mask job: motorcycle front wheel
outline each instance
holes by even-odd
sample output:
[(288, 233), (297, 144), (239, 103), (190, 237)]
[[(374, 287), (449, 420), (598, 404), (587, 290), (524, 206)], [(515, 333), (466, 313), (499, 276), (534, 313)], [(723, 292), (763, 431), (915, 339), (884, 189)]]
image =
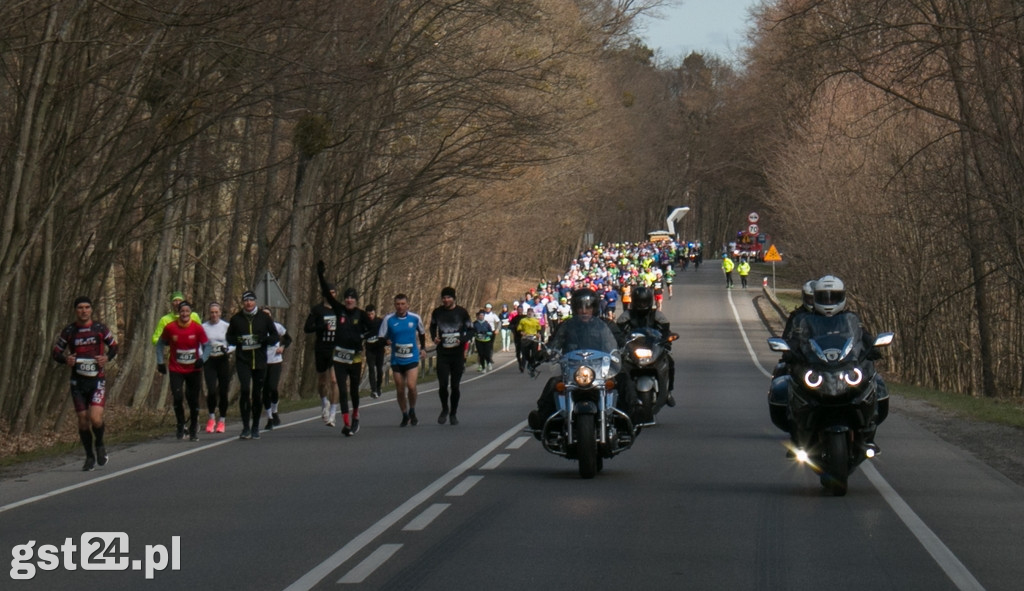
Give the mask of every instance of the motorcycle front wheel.
[(598, 459), (596, 433), (596, 416), (592, 414), (583, 414), (576, 417), (575, 424), (577, 440), (577, 452), (580, 476), (585, 479), (594, 478), (598, 470)]
[(824, 471), (821, 475), (821, 484), (835, 496), (844, 496), (847, 492), (848, 487), (849, 461), (847, 432), (831, 432), (826, 434), (825, 446)]

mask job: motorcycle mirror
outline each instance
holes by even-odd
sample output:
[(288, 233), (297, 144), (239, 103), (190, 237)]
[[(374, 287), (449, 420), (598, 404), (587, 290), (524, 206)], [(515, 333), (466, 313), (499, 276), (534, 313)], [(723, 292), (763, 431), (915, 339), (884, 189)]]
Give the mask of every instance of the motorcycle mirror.
[(887, 346), (891, 344), (895, 336), (893, 332), (884, 332), (877, 335), (874, 342), (875, 347)]
[(791, 350), (788, 344), (785, 340), (781, 338), (774, 337), (767, 340), (769, 347), (772, 351), (779, 352), (787, 352)]

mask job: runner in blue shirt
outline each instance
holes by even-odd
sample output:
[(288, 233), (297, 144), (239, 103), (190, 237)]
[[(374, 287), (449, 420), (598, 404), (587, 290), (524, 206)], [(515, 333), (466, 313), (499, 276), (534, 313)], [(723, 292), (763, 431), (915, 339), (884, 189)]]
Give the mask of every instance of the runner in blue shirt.
[(409, 311), (408, 297), (404, 294), (397, 294), (394, 299), (395, 312), (387, 315), (382, 321), (379, 338), (384, 339), (391, 348), (391, 367), (396, 388), (396, 397), (403, 416), (400, 426), (405, 427), (410, 423), (415, 426), (418, 422), (415, 411), (417, 395), (417, 381), (421, 349), (425, 348), (425, 338), (426, 332), (421, 316)]

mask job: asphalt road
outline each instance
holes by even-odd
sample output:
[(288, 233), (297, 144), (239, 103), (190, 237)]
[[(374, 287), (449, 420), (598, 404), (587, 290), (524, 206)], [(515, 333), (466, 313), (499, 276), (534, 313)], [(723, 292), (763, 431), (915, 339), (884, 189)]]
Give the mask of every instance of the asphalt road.
[[(392, 397), (363, 402), (362, 431), (349, 439), (323, 425), (316, 410), (284, 416), (285, 425), (257, 441), (239, 441), (237, 420), (226, 436), (206, 436), (197, 444), (169, 439), (113, 450), (107, 467), (82, 474), (80, 459), (61, 467), (0, 482), (0, 543), (3, 589), (243, 589), (520, 589), (524, 588), (751, 589), (1019, 589), (1024, 576), (1024, 489), (960, 449), (944, 442), (895, 411), (878, 432), (883, 454), (851, 476), (849, 493), (840, 499), (824, 494), (815, 475), (785, 459), (784, 434), (772, 427), (766, 407), (767, 370), (776, 362), (750, 300), (755, 289), (727, 291), (716, 268), (682, 274), (665, 311), (682, 337), (675, 347), (678, 407), (662, 410), (657, 427), (645, 430), (633, 448), (608, 461), (595, 480), (580, 480), (575, 463), (549, 454), (521, 430), (547, 376), (532, 380), (509, 365), (510, 354), (497, 354), (500, 370), (482, 375), (470, 370), (464, 382), (460, 426), (437, 425), (436, 383), (421, 383), (420, 425), (399, 429), (400, 414)], [(116, 570), (84, 570), (86, 563)]]

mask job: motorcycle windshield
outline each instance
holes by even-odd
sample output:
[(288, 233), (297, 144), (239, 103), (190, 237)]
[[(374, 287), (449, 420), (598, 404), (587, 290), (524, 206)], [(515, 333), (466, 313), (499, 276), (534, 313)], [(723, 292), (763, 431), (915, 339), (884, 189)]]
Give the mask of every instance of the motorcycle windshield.
[(633, 329), (631, 333), (631, 338), (641, 337), (636, 342), (649, 348), (660, 342), (662, 339), (662, 333), (658, 329), (651, 327), (643, 327), (641, 328)]
[(586, 366), (593, 370), (595, 380), (605, 380), (613, 377), (619, 372), (620, 366), (618, 356), (596, 350), (580, 349), (564, 354), (560, 361), (566, 383), (572, 383), (577, 369), (582, 366)]
[(830, 317), (809, 314), (804, 317), (804, 333), (806, 337), (803, 342), (801, 351), (806, 359), (811, 360), (816, 359), (828, 364), (837, 364), (849, 360), (858, 358), (863, 348), (862, 331), (858, 317), (853, 314), (840, 314)]

